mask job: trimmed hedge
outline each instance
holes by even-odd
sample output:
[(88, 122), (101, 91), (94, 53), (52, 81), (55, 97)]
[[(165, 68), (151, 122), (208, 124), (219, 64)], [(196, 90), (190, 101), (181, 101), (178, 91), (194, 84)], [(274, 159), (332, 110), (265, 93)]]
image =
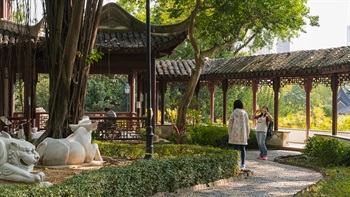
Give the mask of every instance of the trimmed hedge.
[(345, 165), (349, 166), (350, 164), (350, 146), (346, 145), (342, 142), (341, 142), (337, 139), (333, 138), (329, 139), (318, 136), (314, 136), (308, 139), (306, 145), (304, 150), (303, 148), (303, 154), (307, 156), (312, 162), (321, 166), (338, 165)]
[[(233, 147), (228, 143), (228, 129), (226, 125), (220, 126), (208, 125), (210, 126), (195, 125), (197, 126), (191, 127), (190, 127), (186, 130), (190, 133), (191, 139), (190, 137), (190, 142), (193, 144), (197, 144), (203, 146), (210, 146), (229, 149)], [(248, 139), (248, 143), (247, 148), (250, 149), (256, 149), (258, 148), (256, 136), (255, 131), (251, 128), (250, 134), (250, 138)]]
[[(0, 191), (2, 196), (126, 196), (131, 196), (135, 197), (142, 196), (149, 196), (158, 192), (172, 192), (178, 189), (211, 182), (221, 179), (228, 178), (237, 175), (238, 171), (237, 160), (238, 162), (238, 152), (231, 150), (225, 150), (213, 148), (187, 145), (155, 145), (154, 149), (156, 153), (154, 159), (148, 160), (139, 160), (128, 166), (106, 167), (98, 170), (82, 173), (67, 180), (58, 186), (46, 187), (41, 187), (33, 185), (0, 185)], [(140, 149), (145, 150), (145, 145), (114, 144), (110, 143), (99, 143), (101, 154), (107, 156), (122, 155), (127, 158), (142, 158), (139, 154)], [(131, 149), (137, 150), (133, 154)], [(119, 152), (126, 149), (122, 154)]]

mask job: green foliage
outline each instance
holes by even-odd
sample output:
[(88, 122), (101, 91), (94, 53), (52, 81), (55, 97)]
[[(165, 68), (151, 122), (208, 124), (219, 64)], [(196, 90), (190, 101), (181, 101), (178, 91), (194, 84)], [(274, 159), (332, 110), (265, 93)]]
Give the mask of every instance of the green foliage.
[(93, 142), (98, 144), (101, 155), (106, 156), (111, 156), (119, 158), (135, 159), (139, 159), (143, 158), (145, 151), (145, 145), (143, 144), (135, 144), (129, 145), (131, 144), (114, 143), (97, 141)]
[[(238, 171), (237, 160), (238, 162), (238, 151), (226, 150), (196, 146), (184, 145), (155, 145), (155, 151), (159, 151), (159, 155), (164, 158), (157, 158), (150, 160), (140, 160), (135, 162), (128, 166), (108, 167), (88, 172), (82, 173), (63, 182), (62, 184), (49, 187), (42, 187), (38, 185), (27, 185), (23, 184), (9, 185), (0, 185), (0, 190), (3, 196), (21, 196), (25, 197), (34, 196), (122, 196), (127, 197), (150, 196), (158, 192), (173, 192), (178, 189), (185, 188), (199, 184), (204, 184), (237, 175)], [(107, 147), (100, 152), (105, 155), (108, 145), (115, 150), (115, 146), (120, 146), (121, 149), (126, 147), (129, 151), (133, 146), (137, 151), (141, 147), (128, 144), (124, 146), (108, 143), (102, 143), (98, 142), (100, 146)], [(107, 151), (109, 154), (114, 151)]]
[(191, 143), (200, 145), (204, 146), (223, 147), (227, 147), (228, 145), (228, 137), (226, 141), (224, 141), (223, 138), (228, 135), (228, 131), (227, 126), (220, 127), (216, 126), (208, 125), (210, 126), (203, 126), (197, 125), (192, 128), (188, 128), (187, 130), (191, 135), (192, 142)]
[(87, 88), (87, 95), (85, 105), (85, 111), (102, 111), (105, 107), (109, 107), (115, 111), (126, 111), (126, 106), (127, 96), (125, 93), (125, 84), (127, 80), (127, 76), (123, 75), (90, 75), (89, 78)]
[[(226, 125), (222, 126), (216, 126), (212, 125), (206, 126), (197, 125), (192, 128), (188, 127), (187, 131), (190, 135), (189, 143), (203, 146), (207, 146), (218, 147), (228, 149), (232, 147), (228, 143), (228, 129)], [(248, 141), (247, 149), (255, 149), (258, 147), (255, 132), (252, 128), (250, 134)]]
[(317, 17), (309, 15), (309, 10), (306, 6), (306, 2), (278, 0), (268, 1), (262, 1), (258, 0), (248, 1), (235, 0), (231, 1), (211, 0), (196, 1), (176, 0), (172, 1), (166, 0), (159, 0), (155, 3), (163, 8), (155, 11), (157, 16), (168, 16), (171, 18), (185, 18), (197, 11), (195, 27), (195, 34), (197, 42), (203, 52), (215, 45), (222, 45), (233, 40), (236, 42), (231, 46), (231, 51), (235, 51), (245, 43), (247, 43), (250, 36), (255, 35), (255, 38), (250, 48), (261, 48), (266, 45), (272, 43), (274, 38), (278, 36), (283, 40), (288, 40), (293, 37), (298, 36), (300, 32), (306, 24), (306, 20), (309, 20), (312, 25), (318, 25), (317, 21)]
[(288, 85), (281, 89), (281, 97), (280, 101), (284, 108), (280, 108), (280, 115), (282, 116), (286, 116), (289, 114), (295, 114), (301, 111), (305, 111), (305, 93), (304, 89), (298, 86), (294, 85)]
[[(146, 141), (146, 128), (139, 128), (136, 132), (140, 137), (141, 135), (141, 139), (145, 141)], [(156, 127), (154, 130), (154, 133), (153, 140), (155, 140), (159, 137), (158, 136), (162, 134), (162, 132), (160, 128)]]
[(309, 157), (308, 158), (321, 166), (338, 165), (349, 165), (350, 163), (350, 147), (345, 145), (337, 139), (332, 138), (330, 139), (325, 138), (318, 136), (314, 136), (308, 139), (304, 151), (303, 149), (303, 154), (304, 154)]
[(347, 196), (350, 192), (350, 168), (348, 167), (336, 167), (334, 168), (325, 169), (325, 170), (328, 176), (326, 177), (328, 178), (323, 181), (319, 182), (315, 185), (308, 189), (308, 191), (303, 193), (302, 196), (308, 197), (309, 196), (332, 196), (343, 197)]
[(102, 60), (102, 56), (105, 54), (102, 52), (97, 50), (99, 49), (96, 48), (95, 47), (87, 57), (87, 61), (86, 59), (87, 64), (90, 64), (88, 65), (95, 63), (97, 63), (101, 58)]
[(38, 82), (36, 86), (36, 95), (37, 97), (36, 102), (37, 107), (41, 107), (47, 111), (49, 110), (49, 103), (48, 99), (49, 91), (49, 75), (47, 74), (39, 74), (38, 77)]

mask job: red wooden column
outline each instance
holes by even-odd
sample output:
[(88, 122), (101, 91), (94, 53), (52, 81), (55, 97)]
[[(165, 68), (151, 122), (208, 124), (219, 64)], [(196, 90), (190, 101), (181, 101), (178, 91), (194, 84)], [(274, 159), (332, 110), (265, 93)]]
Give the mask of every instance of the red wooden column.
[(2, 9), (0, 12), (0, 18), (5, 18), (3, 19), (11, 20), (12, 18), (12, 1), (10, 0), (1, 0), (0, 2), (0, 6)]
[(138, 100), (140, 103), (140, 109), (139, 107), (138, 112), (139, 116), (145, 116), (146, 112), (145, 113), (146, 107), (146, 89), (145, 84), (147, 84), (147, 81), (145, 79), (145, 75), (139, 74), (138, 79)]
[(135, 111), (135, 102), (136, 86), (136, 73), (133, 71), (132, 73), (128, 75), (128, 82), (130, 85), (130, 101), (129, 106), (130, 104), (129, 112), (134, 113)]
[(274, 130), (277, 131), (278, 131), (278, 119), (279, 103), (279, 97), (280, 83), (280, 79), (281, 78), (277, 77), (273, 79), (274, 98)]
[[(1, 69), (0, 72), (0, 87), (4, 87), (0, 91), (0, 116), (6, 115), (5, 114), (4, 108), (5, 104), (4, 99), (5, 97), (5, 69)], [(2, 129), (2, 125), (3, 126), (1, 122), (0, 123), (1, 127), (0, 129)]]
[[(195, 95), (198, 100), (199, 100), (200, 85), (200, 83), (198, 80), (195, 90)], [(200, 101), (196, 107), (197, 110), (201, 109), (200, 108), (200, 104), (201, 106)]]
[(310, 105), (311, 107), (310, 95), (312, 88), (312, 82), (313, 78), (309, 77), (304, 79), (304, 87), (306, 94), (306, 141), (309, 137), (310, 127), (310, 120), (311, 114)]
[(336, 74), (332, 74), (331, 76), (331, 80), (332, 98), (332, 135), (337, 135), (337, 120), (338, 114), (337, 110), (338, 90), (338, 75)]
[(159, 89), (161, 96), (161, 125), (164, 125), (165, 115), (165, 95), (167, 87), (166, 81), (163, 80), (159, 82)]
[(159, 102), (158, 103), (159, 99), (160, 90), (159, 86), (160, 86), (159, 82), (156, 82), (155, 97), (155, 102), (154, 106), (155, 106), (153, 110), (154, 114), (155, 123), (157, 124), (159, 120), (158, 121), (158, 116)]
[[(33, 65), (30, 57), (24, 57), (24, 58), (26, 62), (22, 68), (24, 72), (23, 71), (24, 87), (24, 117), (28, 120), (30, 120), (32, 117), (33, 110), (32, 101), (32, 90), (34, 78), (34, 74), (33, 69), (34, 65)], [(28, 123), (29, 124), (25, 124), (23, 128), (24, 130), (26, 139), (30, 139), (30, 127), (32, 126)]]
[(214, 97), (215, 87), (214, 83), (210, 83), (208, 87), (210, 94), (210, 122), (213, 123), (214, 121)]
[(136, 104), (136, 112), (138, 117), (142, 116), (141, 115), (141, 102), (142, 104), (141, 97), (141, 78), (140, 74), (137, 74), (137, 86), (136, 101), (139, 104)]
[[(252, 83), (252, 89), (253, 97), (252, 114), (254, 114), (256, 112), (257, 108), (257, 96), (258, 86), (258, 82), (257, 80), (253, 80)], [(253, 119), (253, 127), (257, 126), (256, 125), (256, 119)]]
[(3, 107), (4, 116), (10, 116), (13, 114), (9, 114), (9, 108), (10, 104), (9, 97), (10, 91), (9, 86), (11, 73), (11, 69), (10, 69), (6, 66), (4, 70), (4, 89), (3, 94), (4, 92), (3, 102), (4, 106)]
[(157, 96), (156, 98), (157, 92), (157, 85), (156, 72), (156, 68), (155, 59), (152, 54), (151, 65), (151, 100), (151, 108), (153, 111), (152, 123), (153, 131), (153, 133), (156, 127), (156, 122), (157, 110), (156, 112), (157, 106)]
[(228, 79), (226, 79), (222, 81), (223, 98), (223, 124), (226, 125), (227, 119), (227, 97), (228, 83)]

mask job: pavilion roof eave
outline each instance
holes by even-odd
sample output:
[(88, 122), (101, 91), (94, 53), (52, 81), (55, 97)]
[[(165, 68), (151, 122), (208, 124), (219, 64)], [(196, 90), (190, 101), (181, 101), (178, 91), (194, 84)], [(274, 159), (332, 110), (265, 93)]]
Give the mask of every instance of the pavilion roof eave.
[[(146, 27), (145, 23), (139, 20), (133, 16), (125, 10), (119, 5), (115, 3), (109, 3), (104, 5), (102, 9), (99, 25), (99, 30), (106, 31), (128, 32), (129, 31), (146, 32)], [(176, 32), (183, 32), (188, 30), (189, 22), (189, 18), (179, 23), (167, 25), (151, 25), (151, 31), (154, 35), (158, 34), (165, 35), (172, 34)]]

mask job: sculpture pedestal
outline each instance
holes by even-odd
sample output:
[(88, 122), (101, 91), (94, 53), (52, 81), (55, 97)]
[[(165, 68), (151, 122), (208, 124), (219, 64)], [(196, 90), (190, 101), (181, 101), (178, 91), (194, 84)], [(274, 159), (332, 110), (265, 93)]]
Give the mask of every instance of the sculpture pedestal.
[(289, 146), (289, 131), (274, 131), (273, 133), (272, 131), (272, 136), (266, 138), (266, 145), (274, 146), (278, 146), (280, 147), (285, 146)]

